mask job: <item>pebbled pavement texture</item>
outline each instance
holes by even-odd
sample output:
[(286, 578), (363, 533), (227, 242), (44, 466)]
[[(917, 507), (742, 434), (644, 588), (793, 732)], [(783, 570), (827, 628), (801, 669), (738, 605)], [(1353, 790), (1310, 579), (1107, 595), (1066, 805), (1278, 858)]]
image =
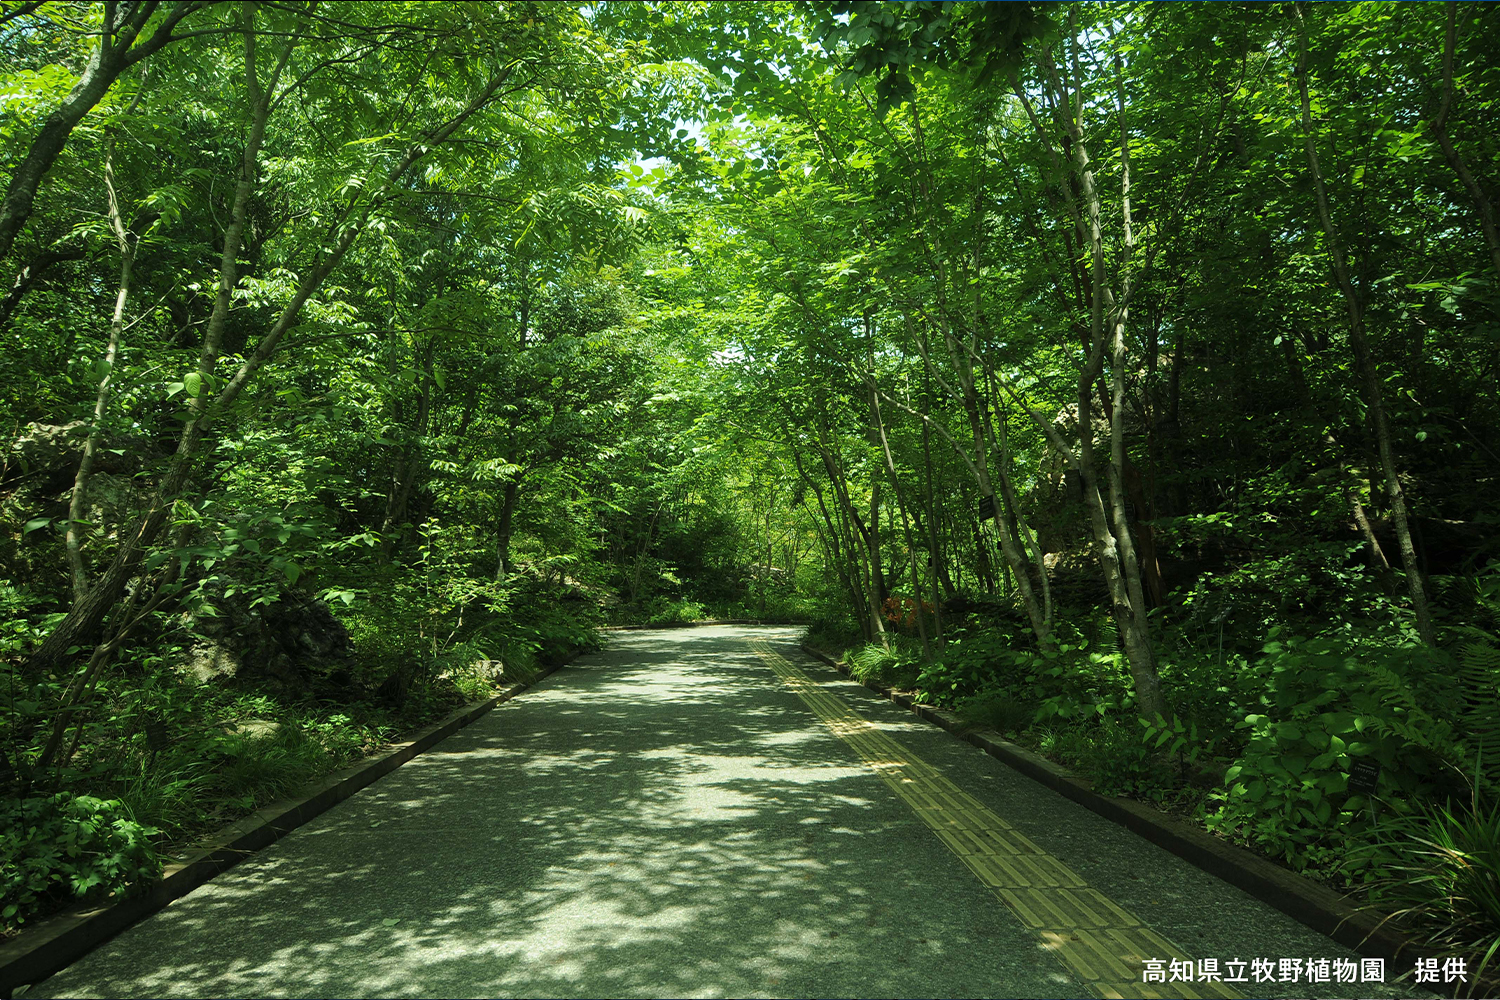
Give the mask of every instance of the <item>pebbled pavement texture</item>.
[[(1376, 982), (1143, 983), (1141, 958), (1242, 959), (1360, 962), (1353, 953), (881, 699), (797, 651), (795, 628), (722, 626), (616, 635), (609, 650), (583, 658), (19, 997), (454, 997), (1078, 997), (1101, 996), (1400, 997), (1428, 995)], [(1119, 944), (1112, 960), (1090, 952), (1100, 941)]]

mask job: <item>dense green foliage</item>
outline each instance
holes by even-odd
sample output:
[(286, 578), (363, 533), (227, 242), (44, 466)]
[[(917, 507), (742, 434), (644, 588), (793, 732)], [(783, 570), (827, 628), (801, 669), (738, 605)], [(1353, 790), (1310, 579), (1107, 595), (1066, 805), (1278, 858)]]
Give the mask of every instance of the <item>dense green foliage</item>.
[[(725, 617), (805, 620), (861, 674), (912, 689), (1072, 763), (1106, 792), (1150, 798), (1300, 869), (1400, 907), (1448, 947), (1484, 951), (1497, 939), (1494, 814), (1500, 767), (1500, 175), (1500, 69), (1491, 50), (1500, 10), (1485, 4), (360, 3), (6, 4), (0, 24), (0, 160), (9, 179), (0, 225), (0, 420), (11, 431), (0, 477), (4, 807), (25, 820), (6, 842), (5, 927), (66, 896), (121, 889), (153, 869), (156, 848), (281, 794), (418, 721), (596, 641), (597, 625)], [(1349, 794), (1351, 765), (1380, 764), (1375, 795)], [(1421, 873), (1395, 884), (1377, 877), (1396, 864)]]

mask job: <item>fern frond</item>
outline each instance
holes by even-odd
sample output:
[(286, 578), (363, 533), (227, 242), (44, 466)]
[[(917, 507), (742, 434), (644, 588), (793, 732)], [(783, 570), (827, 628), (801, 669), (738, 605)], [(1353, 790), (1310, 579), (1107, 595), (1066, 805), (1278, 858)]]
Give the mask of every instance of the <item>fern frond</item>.
[[(1465, 706), (1461, 717), (1470, 742), (1479, 753), (1485, 775), (1500, 783), (1500, 646), (1484, 641), (1464, 643), (1459, 650), (1459, 679), (1463, 689)], [(1481, 629), (1467, 630), (1484, 636)]]

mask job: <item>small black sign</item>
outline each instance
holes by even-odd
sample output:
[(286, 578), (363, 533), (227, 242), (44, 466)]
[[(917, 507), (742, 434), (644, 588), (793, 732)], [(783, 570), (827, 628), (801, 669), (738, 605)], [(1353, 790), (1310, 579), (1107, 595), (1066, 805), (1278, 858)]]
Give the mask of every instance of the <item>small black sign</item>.
[(1360, 758), (1352, 761), (1350, 765), (1347, 786), (1348, 792), (1352, 794), (1373, 794), (1376, 790), (1381, 767), (1377, 761), (1367, 758)]

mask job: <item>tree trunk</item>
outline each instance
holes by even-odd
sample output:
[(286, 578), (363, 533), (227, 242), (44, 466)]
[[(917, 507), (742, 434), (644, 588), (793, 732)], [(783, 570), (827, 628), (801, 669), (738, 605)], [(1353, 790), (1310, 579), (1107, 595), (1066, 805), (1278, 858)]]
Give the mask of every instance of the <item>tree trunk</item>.
[(1385, 476), (1393, 523), (1420, 636), (1426, 645), (1436, 645), (1436, 639), (1419, 564), (1411, 532), (1406, 501), (1395, 460), (1379, 374), (1365, 334), (1362, 301), (1352, 281), (1344, 247), (1332, 216), (1314, 142), (1308, 81), (1306, 31), (1299, 6), (1294, 8), (1298, 20), (1300, 51), (1296, 73), (1300, 92), (1305, 149), (1314, 186), (1319, 217), (1328, 242), (1333, 271), (1347, 307), (1350, 343), (1363, 384), (1366, 401), (1375, 430), (1380, 461)]
[(932, 663), (933, 657), (922, 606), (922, 592), (912, 529), (900, 488), (899, 478), (878, 403), (878, 397), (872, 386), (870, 397), (871, 414), (878, 434), (886, 466), (891, 477), (892, 489), (895, 494), (908, 555), (908, 567), (914, 604), (914, 615), (923, 652), (924, 662)]
[[(1077, 380), (1078, 446), (1075, 454), (1045, 417), (1026, 407), (1033, 420), (1079, 472), (1096, 551), (1119, 634), (1133, 678), (1138, 710), (1145, 719), (1164, 717), (1168, 712), (1156, 667), (1147, 617), (1140, 568), (1128, 527), (1124, 499), (1123, 392), (1126, 354), (1124, 334), (1131, 290), (1128, 278), (1123, 281), (1118, 304), (1106, 282), (1100, 201), (1078, 117), (1085, 106), (1080, 89), (1076, 116), (1070, 108), (1058, 108), (1073, 161), (1077, 195), (1067, 197), (1090, 248), (1090, 315), (1087, 357)], [(1095, 385), (1102, 374), (1106, 351), (1111, 361), (1110, 453), (1107, 474), (1108, 514), (1094, 464), (1092, 401)], [(1129, 203), (1128, 144), (1121, 103), (1122, 201), (1125, 265), (1133, 245)], [(1054, 90), (1066, 99), (1070, 92), (1060, 84), (1048, 59), (1042, 65)], [(1045, 129), (1027, 104), (1034, 127), (1045, 137)]]
[[(854, 609), (863, 622), (862, 628), (868, 640), (887, 644), (883, 620), (879, 612), (884, 580), (877, 563), (871, 560), (871, 528), (865, 524), (849, 492), (847, 478), (835, 453), (824, 413), (819, 415), (817, 448), (832, 492), (838, 503), (835, 508), (845, 538), (852, 576), (858, 581), (861, 601)], [(878, 561), (878, 534), (874, 555)], [(878, 494), (873, 508), (878, 511)]]
[(971, 455), (942, 424), (934, 423), (930, 416), (883, 393), (885, 399), (937, 431), (945, 439), (967, 468), (981, 492), (981, 502), (989, 505), (993, 513), (1003, 565), (1014, 575), (1018, 595), (1039, 649), (1050, 649), (1053, 644), (1050, 615), (1033, 588), (1023, 541), (1011, 530), (1012, 520), (1007, 511), (1013, 498), (996, 491), (989, 472), (989, 456), (995, 449), (987, 431), (974, 378), (973, 366), (976, 359), (973, 345), (961, 345), (952, 330), (945, 325), (939, 329), (959, 382), (957, 391), (938, 374), (932, 361), (925, 333), (917, 336), (917, 346), (923, 358), (927, 377), (938, 382), (947, 394), (962, 405), (969, 424), (970, 436), (975, 453)]
[(30, 215), (37, 188), (62, 151), (74, 128), (99, 101), (124, 71), (176, 39), (171, 34), (185, 17), (209, 4), (202, 2), (175, 2), (148, 39), (135, 44), (141, 30), (160, 5), (156, 0), (146, 0), (133, 4), (106, 4), (107, 21), (78, 81), (60, 105), (49, 114), (11, 178), (4, 200), (0, 205), (0, 260), (8, 255), (15, 240)]
[(883, 569), (879, 518), (880, 514), (880, 483), (878, 478), (872, 477), (870, 493), (870, 527), (863, 533), (866, 545), (870, 583), (869, 592), (869, 610), (871, 617), (871, 631), (885, 647), (889, 647), (885, 626), (883, 605), (888, 594)]
[[(76, 598), (71, 609), (27, 662), (31, 672), (42, 672), (63, 661), (69, 648), (90, 644), (97, 636), (100, 628), (162, 528), (176, 500), (186, 484), (206, 425), (204, 400), (211, 396), (210, 381), (225, 327), (233, 288), (237, 281), (237, 258), (271, 101), (262, 92), (256, 68), (253, 5), (247, 4), (243, 20), (246, 93), (252, 115), (221, 256), (217, 294), (200, 352), (196, 384), (186, 387), (189, 416), (183, 427), (177, 449), (145, 515), (122, 538), (114, 560), (86, 594)], [(272, 80), (271, 91), (292, 50), (289, 42)]]
[(830, 512), (821, 487), (807, 470), (790, 424), (783, 425), (789, 450), (800, 478), (813, 492), (821, 518), (828, 531), (818, 533), (817, 537), (824, 550), (827, 565), (831, 565), (851, 600), (850, 607), (856, 611), (863, 606), (863, 596), (853, 574), (848, 570), (848, 560), (844, 555), (845, 549), (837, 521)]
[(943, 599), (951, 599), (958, 590), (950, 575), (946, 550), (941, 541), (942, 514), (933, 485), (934, 477), (931, 448), (930, 429), (924, 420), (922, 424), (922, 444), (925, 475), (923, 481), (927, 512), (926, 527), (932, 560), (933, 598), (938, 625), (937, 630), (941, 635), (941, 604), (936, 589), (939, 581), (943, 585)]
[(80, 530), (87, 505), (87, 490), (103, 432), (104, 420), (112, 394), (114, 370), (123, 333), (125, 306), (129, 295), (136, 248), (125, 228), (119, 207), (113, 169), (114, 137), (106, 140), (104, 171), (108, 216), (120, 250), (119, 276), (109, 335), (90, 428), (72, 490), (65, 541), (75, 603), (83, 598), (88, 588), (88, 578), (82, 558)]
[[(972, 281), (965, 286), (972, 292), (972, 314), (964, 324), (966, 335), (962, 342), (955, 330), (947, 292), (948, 266), (931, 227), (944, 211), (933, 199), (934, 186), (926, 156), (916, 101), (908, 106), (917, 143), (916, 156), (922, 167), (920, 191), (927, 208), (923, 221), (930, 238), (923, 243), (929, 266), (936, 275), (939, 322), (927, 321), (941, 335), (960, 385), (957, 394), (938, 379), (963, 406), (968, 419), (975, 454), (973, 460), (961, 449), (961, 454), (993, 511), (1004, 568), (1015, 578), (1015, 588), (1039, 649), (1053, 648), (1049, 597), (1038, 601), (1018, 523), (1019, 517), (1013, 493), (1003, 489), (997, 492), (990, 478), (990, 456), (996, 451), (975, 384), (973, 365), (979, 358), (975, 343), (982, 319), (979, 275), (981, 259), (984, 174), (983, 159), (974, 177), (971, 214), (972, 230), (969, 253)], [(918, 340), (929, 380), (934, 375), (925, 332)], [(1048, 586), (1044, 578), (1039, 582), (1045, 593)], [(1001, 470), (1002, 478), (1008, 477), (1008, 470)], [(983, 131), (982, 112), (978, 123)]]
[(55, 264), (86, 259), (86, 253), (82, 250), (70, 250), (68, 251), (46, 251), (34, 258), (18, 272), (4, 300), (0, 302), (0, 330), (7, 329), (14, 314), (24, 297), (39, 281), (45, 272)]
[[(1019, 501), (1010, 476), (1012, 461), (1008, 432), (1003, 414), (995, 420), (992, 405), (985, 410), (985, 427), (998, 452), (997, 474), (1009, 519), (1006, 528), (1032, 560), (1026, 574), (1030, 583), (1030, 568), (1035, 570), (1034, 586), (1041, 592), (1041, 607), (1043, 619), (1047, 626), (1050, 642), (1050, 627), (1053, 620), (1053, 609), (1050, 588), (1043, 552), (1034, 533), (1019, 516)], [(993, 371), (986, 365), (989, 389), (993, 401), (995, 384)]]
[(1443, 91), (1439, 112), (1429, 124), (1430, 130), (1450, 166), (1468, 194), (1477, 215), (1480, 226), (1496, 275), (1500, 279), (1500, 230), (1497, 225), (1495, 209), (1479, 181), (1453, 143), (1447, 129), (1454, 94), (1453, 71), (1457, 31), (1456, 26), (1457, 0), (1448, 0), (1442, 74), (1443, 78)]
[(496, 532), (497, 564), (497, 580), (503, 581), (509, 578), (514, 572), (510, 548), (513, 531), (513, 521), (520, 483), (518, 476), (514, 476), (502, 486), (502, 502)]
[[(960, 399), (964, 400), (977, 455), (972, 457), (941, 424), (934, 423), (931, 417), (883, 393), (884, 399), (937, 430), (963, 462), (981, 491), (981, 503), (988, 506), (996, 523), (996, 532), (1004, 567), (1012, 570), (1017, 592), (1039, 648), (1051, 649), (1054, 642), (1050, 628), (1051, 623), (1035, 593), (1028, 569), (1028, 561), (1019, 541), (1007, 528), (1010, 523), (1002, 497), (994, 488), (988, 469), (988, 451), (982, 418), (978, 413), (971, 372), (967, 380), (960, 374), (961, 383), (967, 381), (968, 387)], [(976, 530), (976, 546), (982, 548), (984, 544), (982, 528)]]

